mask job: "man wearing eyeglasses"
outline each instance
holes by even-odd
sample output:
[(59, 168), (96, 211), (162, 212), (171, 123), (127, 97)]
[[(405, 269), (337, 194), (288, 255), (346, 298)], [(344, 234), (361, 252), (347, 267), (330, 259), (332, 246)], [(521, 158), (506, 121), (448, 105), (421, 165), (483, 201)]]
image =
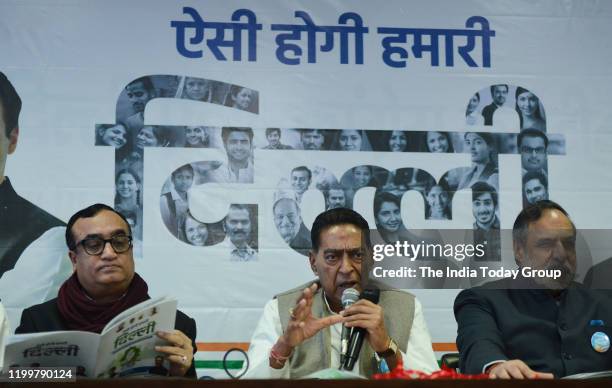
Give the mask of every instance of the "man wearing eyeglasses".
[(245, 378), (300, 378), (320, 370), (339, 367), (341, 356), (342, 323), (348, 328), (356, 327), (366, 329), (365, 340), (353, 372), (368, 377), (377, 372), (382, 359), (391, 369), (401, 361), (406, 369), (415, 369), (430, 372), (438, 368), (432, 348), (430, 337), (420, 304), (413, 295), (399, 290), (381, 290), (379, 303), (375, 304), (365, 299), (360, 300), (344, 310), (341, 301), (343, 291), (351, 287), (361, 292), (368, 283), (368, 273), (373, 261), (368, 222), (351, 209), (336, 208), (321, 213), (315, 220), (311, 230), (312, 248), (309, 257), (309, 264), (317, 279), (294, 289), (280, 294), (266, 304), (263, 315), (253, 335), (249, 350), (250, 367)]
[[(96, 204), (79, 211), (70, 218), (66, 230), (66, 240), (74, 272), (72, 276), (63, 283), (56, 298), (44, 303), (30, 307), (22, 312), (20, 327), (16, 328), (16, 333), (30, 333), (50, 331), (78, 330), (100, 333), (104, 326), (117, 315), (129, 308), (150, 298), (147, 284), (134, 270), (132, 242), (132, 233), (129, 224), (123, 216), (110, 207), (102, 204)], [(195, 321), (177, 310), (174, 332), (157, 332), (159, 337), (169, 342), (168, 346), (161, 347), (156, 350), (164, 354), (170, 364), (169, 375), (174, 376), (196, 377), (193, 358), (196, 347), (195, 343), (196, 329)]]
[(546, 157), (548, 142), (547, 136), (541, 130), (531, 129), (523, 129), (517, 138), (518, 149), (521, 155), (523, 175), (528, 172), (538, 172), (546, 176)]

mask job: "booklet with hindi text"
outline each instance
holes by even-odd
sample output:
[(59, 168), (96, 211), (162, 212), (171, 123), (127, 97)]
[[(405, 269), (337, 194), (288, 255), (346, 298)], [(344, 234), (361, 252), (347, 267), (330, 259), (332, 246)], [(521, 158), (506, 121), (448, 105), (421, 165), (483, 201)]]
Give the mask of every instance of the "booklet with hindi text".
[(164, 297), (145, 301), (126, 310), (111, 320), (104, 328), (100, 334), (81, 331), (60, 331), (12, 335), (8, 339), (4, 355), (4, 372), (11, 367), (75, 367), (77, 376), (93, 378), (140, 377), (167, 375), (169, 366), (161, 353), (155, 351), (155, 345), (168, 345), (166, 341), (155, 335), (156, 331), (170, 331), (174, 329), (177, 305), (176, 299)]

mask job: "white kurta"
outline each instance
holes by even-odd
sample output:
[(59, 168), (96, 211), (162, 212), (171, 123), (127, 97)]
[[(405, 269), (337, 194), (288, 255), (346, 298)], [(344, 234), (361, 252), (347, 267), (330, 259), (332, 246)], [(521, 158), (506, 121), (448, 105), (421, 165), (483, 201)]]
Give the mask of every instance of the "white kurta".
[[(289, 378), (289, 362), (287, 361), (282, 369), (274, 369), (269, 366), (269, 357), (271, 348), (282, 334), (277, 298), (266, 303), (263, 314), (253, 334), (248, 353), (250, 364), (249, 369), (243, 378), (277, 379), (284, 378)], [(432, 347), (430, 335), (422, 311), (421, 303), (415, 298), (415, 311), (408, 343), (406, 347), (407, 352), (402, 355), (405, 370), (413, 369), (430, 373), (439, 369)], [(331, 340), (330, 367), (338, 369), (340, 365), (340, 353), (342, 324), (338, 323), (330, 327)], [(359, 361), (352, 372), (359, 374)]]
[(2, 304), (0, 302), (0, 370), (3, 366), (3, 360), (5, 344), (5, 341), (10, 331), (9, 323), (7, 318)]

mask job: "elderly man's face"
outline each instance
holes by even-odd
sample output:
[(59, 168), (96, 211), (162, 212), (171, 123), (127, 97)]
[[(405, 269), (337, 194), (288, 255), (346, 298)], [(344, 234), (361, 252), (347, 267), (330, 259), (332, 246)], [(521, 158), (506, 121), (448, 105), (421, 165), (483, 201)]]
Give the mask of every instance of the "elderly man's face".
[(224, 228), (232, 243), (238, 247), (247, 244), (251, 233), (251, 223), (248, 210), (237, 208), (230, 208), (224, 224)]
[(249, 136), (246, 132), (234, 131), (230, 133), (225, 144), (229, 160), (244, 161), (248, 159), (251, 155), (251, 141)]
[(486, 192), (480, 195), (472, 202), (473, 208), (473, 214), (478, 224), (482, 226), (488, 226), (492, 222), (495, 215), (495, 204), (492, 197), (491, 193)]
[(288, 199), (280, 199), (274, 208), (274, 219), (277, 230), (278, 230), (285, 242), (290, 243), (297, 234), (302, 221), (300, 214), (295, 201)]
[(322, 230), (320, 234), (320, 245), (317, 251), (311, 251), (309, 259), (312, 270), (318, 277), (332, 308), (341, 306), (341, 297), (344, 290), (348, 288), (354, 288), (361, 292), (363, 287), (362, 268), (366, 266), (365, 262), (369, 257), (369, 253), (362, 239), (363, 233), (357, 226), (350, 224), (341, 224), (332, 226)]
[(502, 85), (496, 85), (498, 86), (494, 86), (493, 90), (492, 97), (496, 105), (502, 105), (505, 103), (507, 96), (508, 92), (508, 88), (506, 86)]
[(323, 134), (316, 130), (311, 131), (303, 131), (301, 134), (301, 140), (303, 149), (308, 150), (321, 150), (324, 142), (324, 138)]
[(127, 224), (114, 212), (107, 210), (102, 210), (93, 217), (77, 219), (72, 228), (72, 234), (77, 245), (74, 250), (68, 252), (80, 284), (91, 297), (99, 299), (114, 295), (120, 294), (127, 289), (134, 275), (134, 264), (132, 247), (122, 253), (117, 253), (110, 243), (106, 243), (102, 252), (96, 256), (88, 254), (80, 242), (87, 238), (98, 237), (105, 239), (109, 239), (115, 236), (126, 236), (130, 235)]
[(524, 187), (525, 195), (528, 203), (532, 204), (538, 201), (542, 200), (547, 199), (548, 196), (546, 187), (541, 183), (539, 179), (532, 179), (527, 181)]
[(310, 184), (310, 180), (309, 175), (307, 171), (300, 170), (292, 171), (291, 178), (291, 184), (293, 189), (300, 195), (304, 193), (308, 188)]
[(522, 164), (523, 168), (529, 171), (539, 171), (545, 167), (546, 159), (546, 150), (544, 138), (533, 136), (525, 136), (521, 142), (520, 148)]
[(145, 107), (147, 102), (153, 97), (148, 90), (144, 87), (143, 83), (139, 81), (131, 84), (126, 87), (127, 96), (134, 109), (136, 113), (140, 112), (144, 112)]
[(525, 242), (514, 240), (514, 248), (516, 260), (520, 267), (529, 267), (533, 269), (552, 270), (561, 270), (562, 277), (557, 279), (549, 278), (533, 278), (537, 283), (549, 289), (565, 289), (574, 278), (576, 271), (576, 255), (575, 244), (576, 234), (572, 224), (568, 217), (556, 209), (545, 209), (540, 219), (528, 225)]
[(0, 183), (3, 181), (7, 155), (11, 154), (15, 151), (17, 143), (18, 134), (18, 130), (12, 130), (9, 137), (6, 136), (6, 125), (4, 121), (4, 112), (2, 104), (0, 100)]
[(344, 191), (340, 189), (330, 189), (328, 195), (328, 210), (331, 209), (345, 207), (346, 205), (346, 200)]

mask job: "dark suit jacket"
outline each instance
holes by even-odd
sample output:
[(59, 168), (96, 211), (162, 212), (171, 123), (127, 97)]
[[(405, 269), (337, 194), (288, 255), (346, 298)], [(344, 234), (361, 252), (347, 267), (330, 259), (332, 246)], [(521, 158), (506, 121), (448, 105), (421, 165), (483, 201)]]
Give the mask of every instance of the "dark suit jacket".
[(610, 292), (612, 291), (612, 258), (608, 258), (589, 269), (584, 279), (584, 285), (589, 288), (607, 290)]
[(297, 234), (291, 241), (289, 245), (292, 248), (302, 255), (308, 256), (309, 252), (312, 247), (312, 244), (310, 238), (310, 234), (307, 228), (302, 223), (299, 230)]
[[(59, 311), (57, 304), (57, 297), (44, 303), (32, 306), (26, 309), (22, 313), (20, 326), (15, 330), (15, 334), (33, 333), (51, 331), (64, 331), (69, 330)], [(197, 350), (195, 341), (196, 335), (196, 321), (177, 309), (175, 324), (175, 329), (179, 330), (191, 339), (194, 355)], [(185, 376), (188, 377), (196, 378), (195, 365), (193, 362)]]
[(7, 176), (4, 182), (0, 186), (0, 277), (7, 271), (13, 269), (22, 253), (27, 247), (31, 243), (52, 227), (61, 226), (65, 225), (62, 221), (53, 216), (16, 194)]
[[(577, 284), (563, 291), (558, 303), (547, 290), (537, 289), (508, 289), (517, 283), (501, 280), (489, 283), (484, 286), (462, 291), (455, 300), (454, 311), (458, 326), (457, 345), (460, 352), (460, 369), (465, 373), (481, 373), (484, 366), (492, 361), (501, 360), (521, 359), (533, 370), (543, 372), (551, 372), (557, 377), (580, 373), (612, 369), (612, 350), (602, 353), (596, 352), (591, 345), (591, 336), (599, 330), (612, 338), (612, 302), (605, 293), (589, 290)], [(591, 326), (591, 320), (603, 320), (603, 326)]]

